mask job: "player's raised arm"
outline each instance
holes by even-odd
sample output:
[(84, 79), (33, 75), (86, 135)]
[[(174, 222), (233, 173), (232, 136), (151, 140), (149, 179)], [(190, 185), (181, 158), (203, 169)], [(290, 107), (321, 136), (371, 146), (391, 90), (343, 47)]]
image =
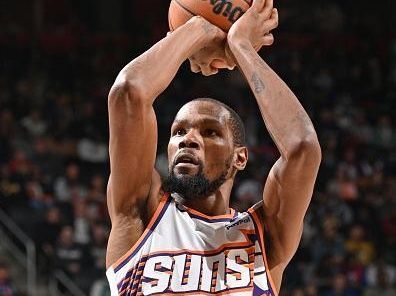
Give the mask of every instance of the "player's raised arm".
[(269, 266), (277, 288), (279, 288), (283, 270), (294, 254), (300, 241), (303, 224), (303, 219), (311, 199), (314, 185), (321, 159), (321, 152), (316, 133), (309, 117), (294, 94), (278, 76), (261, 58), (253, 48), (272, 37), (269, 31), (277, 27), (278, 19), (277, 9), (273, 9), (272, 0), (255, 0), (252, 6), (231, 28), (228, 35), (228, 44), (237, 64), (247, 80), (255, 96), (266, 126), (280, 152), (281, 156), (270, 171), (263, 194), (265, 215), (263, 219), (270, 238), (269, 261)]
[(147, 51), (124, 67), (117, 77), (110, 91), (108, 100), (110, 135), (109, 151), (111, 172), (108, 187), (108, 206), (112, 224), (107, 257), (107, 265), (111, 264), (127, 251), (140, 236), (144, 228), (144, 223), (157, 203), (151, 201), (148, 207), (148, 200), (150, 189), (154, 186), (158, 189), (159, 184), (159, 178), (154, 169), (157, 141), (157, 126), (156, 119), (152, 105), (157, 96), (166, 88), (174, 77), (181, 64), (192, 54), (217, 38), (218, 29), (201, 18), (195, 17), (157, 43)]

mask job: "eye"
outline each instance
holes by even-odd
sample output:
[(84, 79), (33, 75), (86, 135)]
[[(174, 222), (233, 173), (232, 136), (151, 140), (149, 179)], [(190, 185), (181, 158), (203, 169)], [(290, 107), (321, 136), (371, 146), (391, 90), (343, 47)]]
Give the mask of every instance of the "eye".
[(206, 129), (204, 132), (204, 136), (210, 137), (214, 137), (219, 135), (216, 130), (212, 129)]
[(182, 136), (186, 134), (186, 132), (184, 128), (178, 128), (177, 130), (176, 128), (173, 134), (173, 135)]

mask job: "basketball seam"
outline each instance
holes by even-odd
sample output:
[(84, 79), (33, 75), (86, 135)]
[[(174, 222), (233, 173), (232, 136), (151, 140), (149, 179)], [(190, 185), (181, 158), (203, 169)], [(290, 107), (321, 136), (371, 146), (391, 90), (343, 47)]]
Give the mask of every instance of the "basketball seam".
[(182, 4), (177, 0), (172, 0), (174, 1), (180, 6), (193, 16), (196, 16), (196, 14), (195, 14), (189, 9)]

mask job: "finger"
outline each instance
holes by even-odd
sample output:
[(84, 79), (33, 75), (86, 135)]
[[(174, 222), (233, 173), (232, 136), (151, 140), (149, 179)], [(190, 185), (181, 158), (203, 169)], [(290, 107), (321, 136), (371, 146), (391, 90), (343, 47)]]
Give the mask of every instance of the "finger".
[(274, 10), (272, 14), (271, 18), (263, 22), (263, 23), (262, 27), (265, 32), (269, 32), (274, 29), (278, 27), (279, 22), (278, 17), (277, 10)]
[(205, 70), (202, 71), (202, 75), (207, 76), (209, 76), (214, 75), (218, 73), (218, 69), (214, 70), (207, 70), (203, 71)]
[(202, 65), (201, 69), (202, 75), (207, 76), (213, 75), (218, 73), (219, 70), (216, 68), (214, 68), (209, 65)]
[(211, 67), (214, 68), (220, 69), (225, 68), (227, 68), (227, 66), (225, 62), (225, 61), (217, 59), (214, 59), (210, 64)]
[(266, 1), (267, 0), (253, 0), (253, 3), (251, 7), (258, 12), (259, 12), (264, 8)]
[(274, 38), (273, 34), (270, 33), (265, 35), (264, 36), (261, 41), (262, 45), (269, 46), (273, 44), (274, 42)]
[(193, 73), (199, 73), (200, 71), (200, 69), (196, 63), (194, 63), (190, 58), (189, 60), (190, 64), (190, 68)]
[(265, 3), (264, 7), (259, 11), (261, 16), (262, 15), (265, 18), (270, 18), (273, 8), (273, 0), (266, 0)]
[(271, 17), (269, 18), (273, 19), (277, 19), (278, 21), (279, 17), (279, 13), (277, 9), (278, 8), (273, 8), (272, 10)]
[(235, 68), (235, 64), (232, 64), (228, 62), (216, 59), (209, 65), (213, 68), (216, 69), (224, 69), (233, 70)]
[(274, 8), (272, 12), (271, 19), (274, 19), (276, 24), (276, 27), (278, 27), (279, 23), (279, 14), (277, 8)]

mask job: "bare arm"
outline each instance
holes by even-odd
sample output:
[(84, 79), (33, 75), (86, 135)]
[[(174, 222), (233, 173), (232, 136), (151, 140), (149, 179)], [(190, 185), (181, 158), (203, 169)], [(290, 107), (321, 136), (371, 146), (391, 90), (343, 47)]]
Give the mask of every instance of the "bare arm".
[[(181, 64), (196, 51), (203, 47), (214, 35), (214, 27), (202, 19), (196, 17), (157, 43), (147, 51), (124, 67), (117, 77), (110, 91), (108, 101), (110, 136), (109, 148), (111, 173), (108, 185), (108, 205), (112, 226), (108, 247), (107, 258), (107, 266), (111, 265), (135, 243), (144, 230), (144, 223), (159, 203), (155, 200), (148, 200), (151, 196), (158, 197), (158, 192), (160, 179), (154, 168), (157, 143), (157, 124), (155, 114), (152, 106), (155, 99), (169, 84), (174, 77)], [(152, 190), (157, 190), (157, 194), (153, 193)]]
[[(243, 16), (238, 28), (231, 28), (228, 38), (228, 44), (239, 68), (246, 78), (259, 106), (265, 124), (281, 155), (270, 171), (263, 193), (265, 217), (264, 222), (270, 237), (269, 267), (278, 289), (279, 289), (283, 271), (297, 249), (301, 236), (303, 224), (303, 219), (309, 205), (321, 158), (320, 148), (314, 128), (307, 114), (294, 94), (278, 76), (261, 58), (256, 52), (252, 45), (254, 38), (268, 38), (265, 34), (277, 26), (278, 17), (277, 11), (272, 9), (272, 0), (255, 0), (249, 15)], [(247, 33), (251, 30), (253, 38)]]

